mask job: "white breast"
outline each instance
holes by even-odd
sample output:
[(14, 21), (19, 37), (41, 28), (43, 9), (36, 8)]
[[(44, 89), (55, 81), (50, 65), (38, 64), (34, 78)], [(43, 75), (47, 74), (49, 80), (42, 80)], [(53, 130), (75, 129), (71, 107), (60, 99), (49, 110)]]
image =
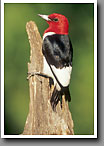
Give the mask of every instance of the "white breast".
[(43, 58), (43, 62), (44, 64), (43, 69), (43, 73), (47, 75), (52, 78), (54, 78), (54, 77), (48, 64), (44, 56)]

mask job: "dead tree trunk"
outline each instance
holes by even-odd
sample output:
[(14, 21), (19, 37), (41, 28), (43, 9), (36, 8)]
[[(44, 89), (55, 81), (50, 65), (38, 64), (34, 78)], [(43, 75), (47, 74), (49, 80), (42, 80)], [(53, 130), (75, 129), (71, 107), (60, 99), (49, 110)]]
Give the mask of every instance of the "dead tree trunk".
[[(56, 107), (56, 111), (53, 111), (53, 110), (50, 103), (50, 98), (52, 93), (52, 89), (50, 89), (49, 83), (49, 79), (44, 78), (44, 77), (37, 76), (33, 76), (29, 78), (30, 98), (29, 112), (27, 118), (24, 129), (23, 134), (24, 135), (72, 135), (74, 134), (73, 127), (73, 122), (70, 111), (69, 110), (68, 102), (66, 102), (64, 96), (62, 99), (62, 107), (61, 109), (60, 100)], [(28, 72), (42, 72), (43, 66), (43, 57), (41, 47), (42, 49), (42, 40), (38, 31), (38, 29), (35, 23), (31, 21), (27, 23), (26, 28), (30, 45), (31, 50), (30, 51), (30, 63), (28, 63)]]

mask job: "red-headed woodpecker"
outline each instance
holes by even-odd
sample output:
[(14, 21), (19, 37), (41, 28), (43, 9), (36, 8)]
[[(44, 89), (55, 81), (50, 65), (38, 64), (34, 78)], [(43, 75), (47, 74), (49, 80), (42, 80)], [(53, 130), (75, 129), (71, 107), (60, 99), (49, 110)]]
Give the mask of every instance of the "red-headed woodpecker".
[(70, 38), (69, 39), (68, 32), (69, 24), (67, 18), (63, 15), (55, 13), (54, 13), (50, 15), (44, 15), (38, 14), (41, 18), (45, 19), (49, 26), (45, 31), (43, 35), (43, 41), (42, 50), (44, 57), (44, 67), (43, 72), (53, 79), (54, 83), (54, 90), (50, 101), (53, 108), (54, 108), (60, 99), (61, 95), (65, 95), (65, 97), (69, 102), (71, 99), (69, 90), (70, 78), (71, 78), (72, 66), (73, 50)]

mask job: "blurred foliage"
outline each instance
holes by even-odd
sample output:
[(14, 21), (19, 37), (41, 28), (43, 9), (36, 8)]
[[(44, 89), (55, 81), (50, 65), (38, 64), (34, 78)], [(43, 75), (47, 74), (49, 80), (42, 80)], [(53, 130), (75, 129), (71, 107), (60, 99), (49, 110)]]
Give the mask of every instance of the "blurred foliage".
[(70, 87), (70, 89), (72, 100), (69, 104), (70, 110), (71, 110), (74, 123), (74, 128), (75, 134), (81, 135), (82, 134), (88, 134), (86, 135), (94, 134), (94, 8), (93, 4), (45, 4), (12, 4), (6, 3), (4, 7), (4, 20), (5, 24), (4, 37), (5, 42), (4, 43), (5, 48), (4, 49), (5, 61), (4, 59), (5, 67), (5, 76), (4, 74), (5, 80), (5, 134), (18, 134), (22, 133), (28, 112), (29, 106), (29, 94), (28, 81), (26, 81), (27, 73), (27, 62), (29, 62), (29, 58), (30, 48), (26, 31), (25, 27), (27, 22), (31, 20), (35, 21), (39, 29), (41, 36), (45, 30), (48, 26), (44, 20), (37, 16), (37, 14), (44, 14), (59, 13), (65, 15), (69, 20), (69, 34), (72, 41), (74, 52), (73, 65), (73, 69)]

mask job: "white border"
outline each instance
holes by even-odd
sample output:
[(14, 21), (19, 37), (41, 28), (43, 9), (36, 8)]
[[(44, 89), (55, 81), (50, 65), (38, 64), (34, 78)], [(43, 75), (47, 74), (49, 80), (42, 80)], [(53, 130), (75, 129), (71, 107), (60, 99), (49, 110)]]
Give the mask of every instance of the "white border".
[(16, 0), (18, 1), (14, 0), (16, 1), (12, 0), (1, 0), (1, 4), (8, 3), (69, 3), (69, 2), (72, 3), (97, 3), (97, 0), (69, 0), (71, 1), (66, 0), (62, 1), (64, 0), (50, 0), (51, 1), (49, 2), (49, 0), (42, 1), (43, 0), (38, 0), (38, 2), (35, 2), (35, 0), (26, 0), (28, 1), (24, 0)]
[[(67, 1), (69, 0), (64, 0), (64, 3), (94, 3), (94, 135), (4, 135), (4, 3), (36, 3), (34, 0), (16, 0), (18, 1), (10, 0), (1, 0), (1, 31), (1, 62), (1, 93), (1, 138), (97, 138), (97, 0), (73, 0)], [(37, 3), (63, 3), (63, 0), (49, 0), (45, 0), (45, 2), (41, 1), (43, 0), (38, 0), (38, 2)]]

